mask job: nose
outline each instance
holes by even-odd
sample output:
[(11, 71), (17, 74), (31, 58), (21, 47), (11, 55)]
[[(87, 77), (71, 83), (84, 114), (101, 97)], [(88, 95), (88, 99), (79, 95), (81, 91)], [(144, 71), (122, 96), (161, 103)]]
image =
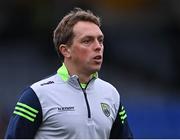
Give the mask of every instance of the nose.
[(97, 51), (101, 51), (103, 48), (103, 43), (99, 42), (101, 41), (96, 40), (94, 45), (94, 49)]

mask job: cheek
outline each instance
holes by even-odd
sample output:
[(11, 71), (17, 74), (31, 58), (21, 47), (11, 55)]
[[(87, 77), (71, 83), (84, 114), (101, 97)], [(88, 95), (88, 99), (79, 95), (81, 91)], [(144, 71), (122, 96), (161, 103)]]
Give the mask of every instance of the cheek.
[(87, 51), (86, 51), (82, 49), (78, 49), (80, 48), (73, 50), (71, 53), (71, 58), (74, 63), (80, 64), (84, 63), (87, 59), (88, 58), (88, 54)]
[(75, 54), (77, 55), (75, 56), (81, 58), (79, 59), (84, 59), (88, 57), (90, 55), (90, 51), (87, 50), (89, 49), (86, 49), (82, 48), (84, 49), (80, 48), (82, 49), (77, 49)]
[(81, 55), (80, 57), (84, 57), (85, 58), (89, 56), (91, 54), (86, 50), (82, 50)]

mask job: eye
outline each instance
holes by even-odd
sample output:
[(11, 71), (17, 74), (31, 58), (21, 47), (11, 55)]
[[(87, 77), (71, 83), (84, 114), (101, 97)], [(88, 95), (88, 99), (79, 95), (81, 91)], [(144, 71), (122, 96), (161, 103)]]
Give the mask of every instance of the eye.
[(86, 39), (82, 41), (82, 42), (86, 44), (90, 43), (90, 39)]
[(99, 39), (99, 43), (102, 44), (103, 44), (104, 39), (103, 41), (103, 39)]
[(102, 38), (101, 36), (99, 39), (98, 37), (99, 44), (103, 44), (104, 40), (103, 36)]
[(93, 42), (93, 38), (89, 37), (82, 39), (82, 43), (85, 45), (89, 45)]

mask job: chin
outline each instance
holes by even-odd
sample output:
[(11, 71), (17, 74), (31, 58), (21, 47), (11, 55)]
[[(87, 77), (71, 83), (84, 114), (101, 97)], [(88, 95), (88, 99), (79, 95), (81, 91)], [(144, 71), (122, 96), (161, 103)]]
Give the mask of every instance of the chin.
[(90, 66), (89, 69), (91, 73), (94, 73), (100, 71), (101, 68), (101, 64), (95, 64), (91, 65), (92, 66), (88, 65)]
[(94, 68), (93, 71), (96, 72), (100, 71), (101, 67), (102, 66), (98, 66)]

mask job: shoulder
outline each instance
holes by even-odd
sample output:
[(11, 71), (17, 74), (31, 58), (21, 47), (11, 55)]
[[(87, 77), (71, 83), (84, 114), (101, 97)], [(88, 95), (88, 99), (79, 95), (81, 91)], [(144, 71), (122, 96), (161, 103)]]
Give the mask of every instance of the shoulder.
[(94, 81), (96, 81), (97, 86), (99, 86), (109, 90), (111, 90), (118, 93), (117, 89), (110, 83), (106, 81), (99, 78), (98, 78)]
[(50, 99), (54, 99), (57, 93), (58, 94), (59, 89), (62, 89), (60, 88), (64, 86), (60, 86), (63, 85), (65, 82), (57, 75), (59, 74), (55, 74), (51, 76), (50, 76), (47, 78), (41, 80), (35, 83), (30, 86), (31, 87), (38, 98), (40, 102), (42, 107), (43, 107), (44, 103), (49, 103)]
[(42, 86), (43, 88), (43, 86), (52, 84), (56, 82), (57, 80), (57, 74), (53, 74), (55, 75), (52, 75), (40, 80), (40, 81), (36, 82), (30, 86), (34, 88), (35, 87), (41, 86), (40, 87)]
[(40, 90), (47, 89), (45, 90), (52, 88), (56, 83), (60, 83), (64, 82), (61, 80), (57, 74), (53, 74), (55, 75), (52, 75), (37, 82), (36, 82), (30, 86), (35, 92), (36, 93)]
[(120, 100), (120, 95), (117, 89), (110, 83), (106, 81), (99, 78), (98, 77), (95, 81), (95, 85), (97, 89), (104, 93), (106, 93), (106, 95), (112, 96), (115, 100), (118, 99), (116, 100)]
[(20, 96), (19, 101), (25, 102), (29, 102), (30, 100), (33, 101), (35, 99), (37, 99), (37, 97), (34, 91), (31, 87), (28, 87), (26, 88), (22, 91)]

